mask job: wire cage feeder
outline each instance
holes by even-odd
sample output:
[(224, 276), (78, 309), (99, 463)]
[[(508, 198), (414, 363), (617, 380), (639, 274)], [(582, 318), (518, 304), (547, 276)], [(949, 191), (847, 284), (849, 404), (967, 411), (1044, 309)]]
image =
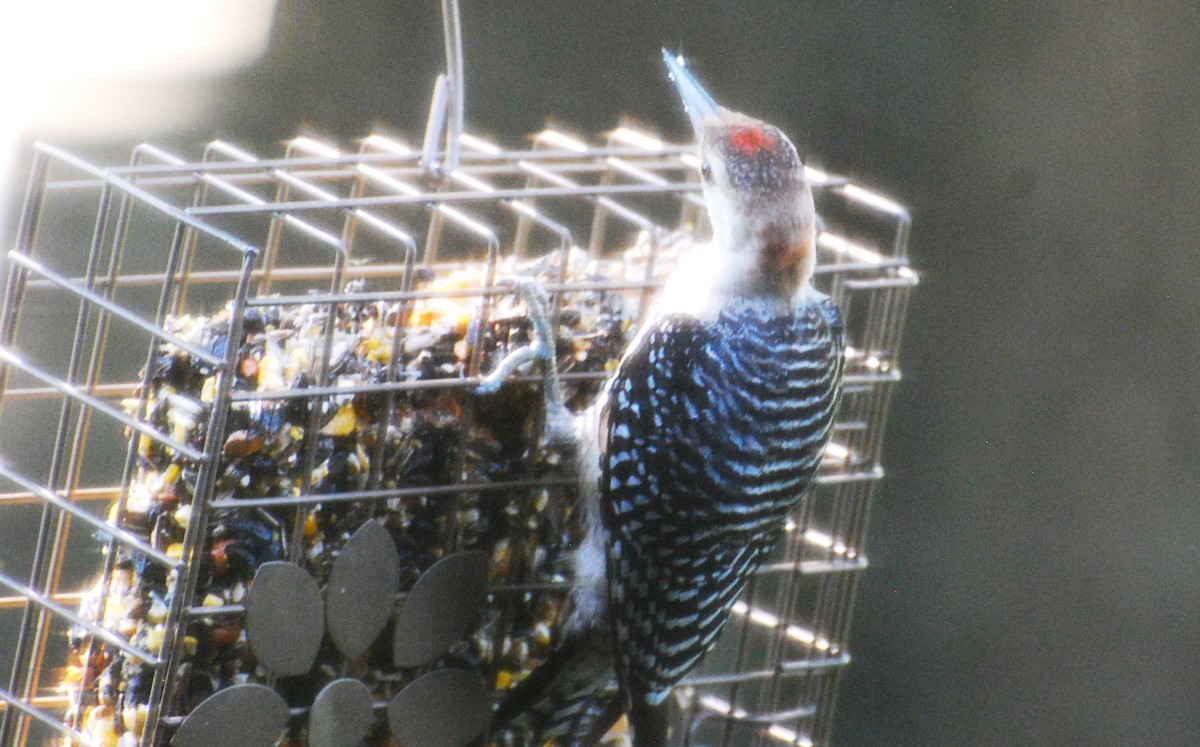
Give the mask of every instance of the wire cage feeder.
[[(579, 533), (570, 455), (543, 438), (543, 370), (521, 365), (496, 394), (479, 394), (476, 386), (533, 336), (528, 311), (536, 302), (514, 278), (534, 278), (548, 296), (561, 386), (576, 410), (596, 394), (666, 275), (708, 231), (692, 147), (623, 125), (595, 142), (550, 129), (513, 151), (463, 131), (457, 15), (446, 12), (448, 74), (439, 78), (424, 145), (374, 133), (351, 151), (302, 135), (278, 157), (263, 157), (217, 140), (192, 159), (140, 144), (126, 165), (100, 167), (48, 144), (37, 145), (0, 316), (0, 477), (0, 520), (26, 540), (0, 549), (0, 661), (1, 744), (367, 744), (520, 744), (520, 735), (483, 735), (492, 704), (551, 648), (571, 577), (565, 560)], [(883, 476), (879, 455), (908, 291), (917, 282), (905, 256), (910, 217), (902, 206), (854, 181), (809, 168), (823, 221), (815, 283), (842, 306), (847, 322), (845, 394), (817, 485), (788, 523), (785, 539), (749, 584), (717, 646), (672, 696), (673, 740), (690, 745), (827, 744), (840, 673), (850, 661), (847, 638), (872, 494)]]

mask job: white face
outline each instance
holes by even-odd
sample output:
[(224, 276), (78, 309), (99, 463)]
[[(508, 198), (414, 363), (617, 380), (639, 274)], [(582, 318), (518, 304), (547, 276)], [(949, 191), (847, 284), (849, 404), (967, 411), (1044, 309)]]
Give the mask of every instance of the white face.
[(744, 234), (745, 228), (740, 219), (742, 208), (734, 199), (734, 194), (729, 187), (729, 179), (722, 159), (705, 153), (702, 158), (701, 175), (703, 183), (703, 190), (714, 232), (714, 241), (720, 246), (732, 248), (736, 251), (748, 245), (748, 237)]
[(701, 176), (717, 246), (735, 255), (733, 271), (742, 276), (769, 273), (797, 273), (797, 284), (811, 276), (815, 260), (815, 211), (811, 189), (804, 176), (803, 167), (794, 147), (778, 129), (747, 117), (735, 115), (706, 129), (701, 146)]

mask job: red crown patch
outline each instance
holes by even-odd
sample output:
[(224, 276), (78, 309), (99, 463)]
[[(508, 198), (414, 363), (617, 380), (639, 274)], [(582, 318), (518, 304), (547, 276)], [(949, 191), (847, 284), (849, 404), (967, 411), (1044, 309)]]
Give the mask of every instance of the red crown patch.
[(734, 148), (747, 155), (752, 156), (763, 150), (774, 150), (779, 144), (776, 136), (760, 126), (746, 126), (732, 129), (727, 136), (728, 143)]

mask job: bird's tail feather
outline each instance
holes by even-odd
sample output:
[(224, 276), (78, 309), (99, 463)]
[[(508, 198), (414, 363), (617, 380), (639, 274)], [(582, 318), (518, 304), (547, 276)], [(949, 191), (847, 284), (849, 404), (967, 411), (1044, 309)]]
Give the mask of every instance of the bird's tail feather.
[(511, 691), (501, 703), (494, 716), (492, 730), (494, 736), (517, 732), (522, 735), (518, 744), (540, 747), (552, 739), (554, 745), (584, 746), (596, 744), (621, 713), (616, 692), (609, 689), (615, 677), (610, 638), (602, 627), (572, 632), (544, 663)]

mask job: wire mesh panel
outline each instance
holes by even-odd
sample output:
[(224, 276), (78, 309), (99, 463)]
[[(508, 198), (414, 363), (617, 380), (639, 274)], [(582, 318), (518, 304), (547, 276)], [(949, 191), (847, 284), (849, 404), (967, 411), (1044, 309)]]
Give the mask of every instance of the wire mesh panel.
[[(576, 412), (594, 399), (665, 278), (708, 233), (692, 149), (622, 126), (598, 144), (548, 130), (516, 152), (463, 133), (456, 167), (444, 168), (392, 136), (369, 135), (353, 153), (305, 136), (291, 140), (281, 157), (266, 158), (214, 141), (194, 160), (139, 145), (126, 166), (100, 168), (49, 145), (38, 146), (0, 317), (0, 473), (11, 491), (0, 495), (0, 521), (24, 531), (29, 541), (0, 551), (0, 624), (6, 629), (2, 744), (216, 744), (376, 744), (468, 743), (485, 732), (492, 704), (553, 648), (570, 584), (569, 555), (581, 536), (571, 446), (553, 435), (543, 391), (556, 386)], [(843, 306), (848, 335), (845, 396), (816, 488), (788, 524), (786, 538), (747, 588), (716, 650), (678, 688), (672, 701), (675, 738), (691, 745), (825, 744), (840, 670), (850, 661), (846, 644), (871, 495), (882, 476), (879, 454), (907, 293), (916, 280), (904, 257), (909, 217), (901, 206), (851, 181), (809, 169), (824, 222), (815, 283)], [(557, 360), (549, 369), (520, 354), (539, 336), (538, 311), (549, 319)], [(511, 374), (493, 394), (477, 391), (499, 372)]]

